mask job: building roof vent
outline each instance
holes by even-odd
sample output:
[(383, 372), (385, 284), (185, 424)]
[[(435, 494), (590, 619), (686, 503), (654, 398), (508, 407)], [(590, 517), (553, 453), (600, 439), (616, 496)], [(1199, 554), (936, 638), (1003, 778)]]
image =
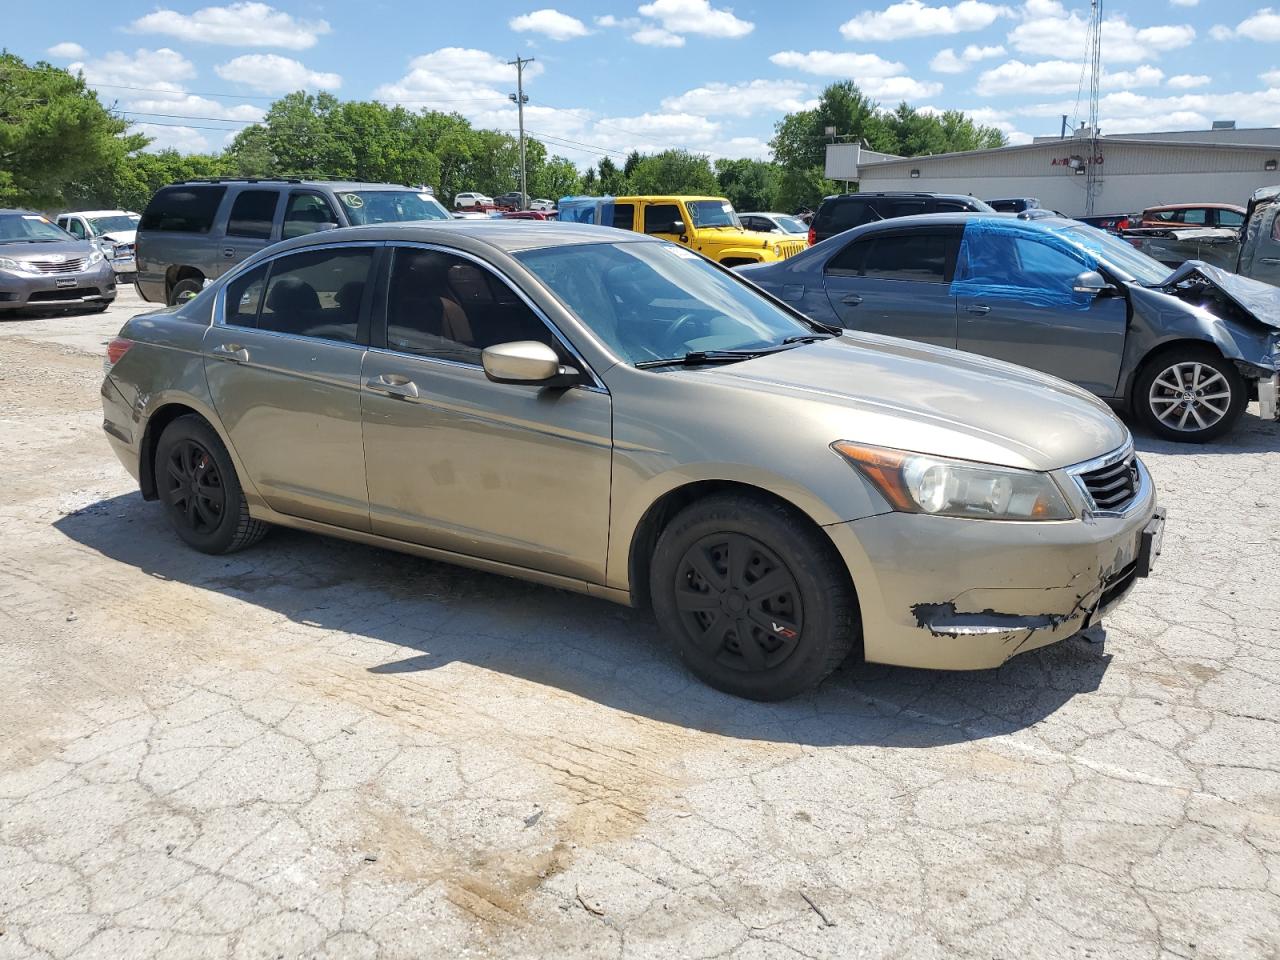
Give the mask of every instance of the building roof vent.
[(1211, 125), (1211, 130), (1234, 130), (1236, 127), (1236, 120), (1214, 120)]

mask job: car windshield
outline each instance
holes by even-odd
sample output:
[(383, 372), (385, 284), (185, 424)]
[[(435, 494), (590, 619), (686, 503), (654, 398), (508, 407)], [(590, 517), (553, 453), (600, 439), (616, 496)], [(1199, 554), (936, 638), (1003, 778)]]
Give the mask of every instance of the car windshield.
[(0, 243), (65, 241), (73, 238), (66, 232), (41, 216), (34, 214), (0, 214)]
[(731, 204), (726, 200), (687, 201), (686, 205), (694, 226), (700, 228), (723, 227), (741, 228), (741, 224)]
[(86, 218), (95, 234), (112, 233), (110, 232), (136, 230), (141, 216), (134, 214), (120, 214)]
[(696, 254), (671, 244), (642, 242), (583, 244), (532, 250), (514, 255), (581, 321), (630, 364), (706, 351), (772, 349), (795, 337), (816, 336), (814, 329)]
[(1062, 237), (1124, 275), (1125, 279), (1133, 280), (1145, 286), (1159, 285), (1170, 273), (1170, 269), (1151, 257), (1141, 252), (1122, 239), (1095, 227), (1082, 224), (1062, 228), (1057, 231)]
[(774, 220), (784, 232), (791, 234), (807, 234), (808, 230), (808, 226), (802, 221), (797, 218), (789, 216), (778, 216)]
[(381, 190), (377, 191), (343, 191), (336, 194), (346, 211), (352, 225), (429, 220), (451, 220), (450, 215), (434, 197), (424, 192), (409, 190)]

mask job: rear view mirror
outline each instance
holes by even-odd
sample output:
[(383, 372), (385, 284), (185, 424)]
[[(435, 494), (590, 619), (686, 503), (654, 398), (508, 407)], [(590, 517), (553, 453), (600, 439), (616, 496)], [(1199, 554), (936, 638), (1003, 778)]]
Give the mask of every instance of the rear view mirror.
[(553, 387), (568, 387), (580, 382), (581, 376), (578, 370), (561, 364), (559, 357), (552, 348), (543, 343), (535, 341), (515, 341), (492, 346), (482, 350), (482, 363), (487, 379), (499, 383)]
[(1073, 292), (1095, 296), (1116, 291), (1098, 271), (1084, 271), (1076, 276), (1073, 281)]

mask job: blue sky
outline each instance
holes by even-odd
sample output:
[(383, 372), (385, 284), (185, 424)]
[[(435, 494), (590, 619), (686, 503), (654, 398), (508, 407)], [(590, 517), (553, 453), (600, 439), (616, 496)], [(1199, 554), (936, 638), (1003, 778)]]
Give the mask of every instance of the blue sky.
[[(610, 3), (534, 0), (530, 2), (429, 3), (389, 0), (348, 3), (255, 2), (215, 3), (63, 0), (52, 17), (40, 3), (6, 3), (3, 43), (14, 53), (83, 71), (91, 84), (161, 145), (186, 150), (218, 149), (283, 91), (302, 88), (463, 113), (480, 126), (514, 130), (514, 69), (505, 63), (518, 54), (537, 58), (527, 70), (527, 129), (578, 163), (679, 146), (715, 156), (766, 156), (774, 122), (786, 112), (809, 105), (826, 82), (852, 78), (888, 108), (904, 99), (920, 109), (960, 108), (1004, 130), (1015, 143), (1059, 131), (1061, 113), (1086, 118), (1087, 92), (1078, 100), (1089, 4), (1075, 0), (1031, 0), (1005, 4), (980, 0), (884, 0), (864, 3), (691, 0)], [(1241, 127), (1280, 125), (1280, 9), (1239, 0), (1106, 0), (1102, 126), (1103, 133), (1202, 128), (1215, 119), (1235, 119)]]

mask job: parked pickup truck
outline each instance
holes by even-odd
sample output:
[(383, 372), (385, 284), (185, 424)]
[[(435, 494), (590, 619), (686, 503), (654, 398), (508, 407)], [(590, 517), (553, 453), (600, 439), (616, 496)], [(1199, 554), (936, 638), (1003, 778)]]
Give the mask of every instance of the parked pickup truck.
[(1280, 185), (1255, 190), (1246, 209), (1244, 225), (1241, 229), (1196, 227), (1142, 228), (1124, 231), (1122, 235), (1136, 248), (1167, 265), (1175, 267), (1187, 261), (1200, 261), (1280, 287)]
[(603, 224), (647, 234), (678, 243), (726, 266), (779, 261), (802, 251), (808, 246), (802, 235), (791, 240), (775, 234), (744, 230), (731, 204), (726, 198), (693, 196), (628, 196), (612, 198), (580, 197), (564, 198), (560, 204), (559, 220)]

